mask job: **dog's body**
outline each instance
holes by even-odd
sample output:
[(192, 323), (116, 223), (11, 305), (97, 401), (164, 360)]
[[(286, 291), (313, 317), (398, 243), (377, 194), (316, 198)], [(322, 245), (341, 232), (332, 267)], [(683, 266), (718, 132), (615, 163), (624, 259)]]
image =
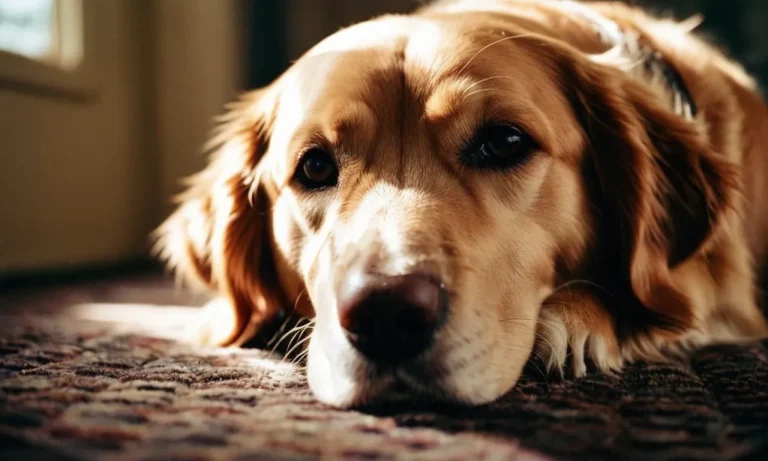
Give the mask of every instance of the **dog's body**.
[[(768, 175), (768, 112), (751, 79), (739, 67), (689, 32), (689, 26), (654, 19), (635, 9), (613, 3), (577, 4), (552, 0), (441, 1), (409, 16), (385, 17), (340, 31), (317, 45), (272, 85), (245, 96), (224, 122), (210, 166), (193, 180), (179, 210), (159, 229), (164, 254), (179, 272), (218, 293), (197, 333), (198, 340), (221, 345), (242, 343), (279, 311), (293, 309), (316, 320), (309, 347), (308, 372), (311, 387), (321, 400), (338, 405), (360, 404), (385, 397), (396, 388), (469, 403), (488, 402), (512, 388), (532, 351), (546, 359), (550, 368), (583, 376), (590, 361), (603, 371), (619, 370), (624, 362), (642, 359), (663, 360), (701, 345), (765, 337), (768, 329), (756, 303), (756, 279), (768, 248), (768, 210), (764, 180)], [(662, 69), (672, 68), (679, 81), (634, 63), (595, 28), (615, 29), (652, 54)]]

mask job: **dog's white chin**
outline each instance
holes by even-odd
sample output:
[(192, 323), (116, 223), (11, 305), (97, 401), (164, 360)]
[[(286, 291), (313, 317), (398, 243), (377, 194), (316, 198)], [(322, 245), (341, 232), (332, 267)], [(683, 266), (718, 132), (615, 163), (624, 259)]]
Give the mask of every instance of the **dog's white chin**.
[(357, 393), (357, 386), (354, 381), (344, 373), (334, 373), (333, 367), (330, 361), (317, 346), (314, 345), (315, 341), (310, 341), (309, 351), (307, 361), (307, 378), (309, 386), (314, 395), (320, 402), (335, 406), (346, 407), (354, 405)]
[(336, 354), (335, 360), (331, 360), (324, 352), (318, 341), (313, 338), (310, 342), (307, 363), (307, 379), (311, 390), (317, 399), (321, 402), (329, 405), (346, 408), (366, 403), (382, 392), (390, 383), (383, 381), (369, 383), (363, 379), (359, 379), (355, 376), (354, 370), (360, 367), (348, 361), (342, 362), (340, 354)]
[[(525, 361), (495, 370), (493, 366), (485, 366), (478, 360), (478, 366), (469, 368), (457, 373), (448, 373), (432, 382), (408, 378), (407, 372), (373, 376), (369, 372), (369, 368), (364, 359), (351, 349), (335, 350), (328, 354), (324, 351), (321, 342), (310, 340), (307, 368), (307, 377), (310, 388), (315, 396), (320, 402), (337, 407), (346, 408), (391, 400), (422, 400), (426, 399), (472, 406), (482, 405), (492, 402), (512, 389), (521, 375)], [(409, 395), (403, 395), (401, 390), (395, 390), (397, 380), (404, 384)]]

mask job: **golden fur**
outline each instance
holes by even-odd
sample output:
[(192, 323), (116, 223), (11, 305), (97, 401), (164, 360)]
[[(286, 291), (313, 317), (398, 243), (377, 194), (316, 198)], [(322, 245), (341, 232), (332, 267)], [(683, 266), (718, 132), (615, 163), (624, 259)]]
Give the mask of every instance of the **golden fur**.
[[(345, 29), (319, 43), (270, 86), (248, 93), (230, 108), (214, 140), (209, 167), (192, 179), (178, 209), (158, 230), (161, 253), (184, 279), (197, 281), (217, 294), (195, 331), (195, 339), (214, 345), (239, 345), (283, 309), (316, 319), (308, 351), (308, 382), (319, 399), (335, 405), (355, 405), (378, 399), (399, 381), (413, 391), (472, 404), (491, 401), (512, 388), (532, 352), (544, 357), (551, 369), (582, 376), (590, 362), (606, 373), (636, 359), (664, 360), (705, 344), (765, 337), (768, 328), (757, 306), (755, 282), (768, 245), (768, 211), (763, 203), (768, 172), (768, 113), (750, 78), (738, 66), (689, 32), (690, 25), (654, 18), (637, 9), (607, 2), (587, 6), (627, 30), (635, 30), (681, 73), (700, 111), (693, 122), (676, 115), (667, 105), (666, 85), (638, 72), (604, 47), (589, 24), (570, 13), (564, 2), (523, 0), (443, 1), (406, 16), (386, 16)], [(357, 354), (340, 333), (332, 287), (351, 265), (362, 262), (384, 275), (428, 270), (443, 279), (451, 294), (450, 313), (433, 346), (419, 360), (394, 373), (382, 373)], [(504, 120), (522, 127), (536, 139), (540, 148), (526, 164), (506, 172), (477, 171), (462, 165), (457, 153), (479, 127), (490, 120)], [(338, 187), (318, 193), (301, 190), (291, 180), (301, 152), (309, 145), (319, 145), (333, 154), (340, 170)]]

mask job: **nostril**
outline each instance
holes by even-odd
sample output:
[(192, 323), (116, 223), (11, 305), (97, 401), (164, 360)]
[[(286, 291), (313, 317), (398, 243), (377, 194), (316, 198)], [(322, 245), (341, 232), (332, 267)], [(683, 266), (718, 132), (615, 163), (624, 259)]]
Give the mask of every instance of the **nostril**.
[(374, 319), (368, 315), (354, 315), (347, 318), (349, 319), (346, 323), (346, 327), (343, 323), (342, 326), (347, 334), (352, 336), (353, 341), (362, 338), (372, 337), (375, 333), (376, 325)]
[(404, 335), (415, 334), (420, 334), (430, 329), (428, 319), (425, 318), (422, 311), (406, 307), (405, 309), (401, 309), (395, 316), (395, 327), (399, 333)]

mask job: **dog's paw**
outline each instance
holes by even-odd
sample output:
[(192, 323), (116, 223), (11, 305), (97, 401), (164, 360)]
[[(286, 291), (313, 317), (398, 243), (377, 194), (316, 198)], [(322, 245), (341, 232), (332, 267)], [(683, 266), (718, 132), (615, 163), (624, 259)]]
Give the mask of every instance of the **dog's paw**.
[(542, 307), (537, 328), (536, 355), (544, 361), (548, 372), (558, 374), (562, 377), (569, 376), (578, 378), (586, 375), (588, 362), (603, 373), (611, 374), (620, 370), (623, 364), (623, 359), (613, 324), (609, 316), (597, 305), (581, 302), (569, 305), (561, 304)]
[(216, 298), (206, 303), (185, 328), (182, 339), (186, 341), (201, 345), (217, 347), (235, 345), (243, 327), (244, 320), (235, 308), (226, 300), (222, 298)]

